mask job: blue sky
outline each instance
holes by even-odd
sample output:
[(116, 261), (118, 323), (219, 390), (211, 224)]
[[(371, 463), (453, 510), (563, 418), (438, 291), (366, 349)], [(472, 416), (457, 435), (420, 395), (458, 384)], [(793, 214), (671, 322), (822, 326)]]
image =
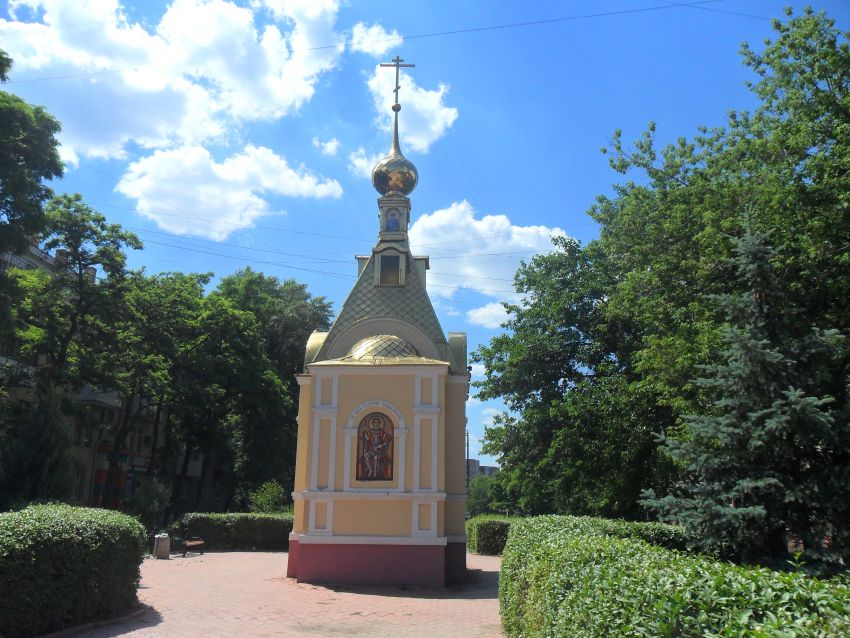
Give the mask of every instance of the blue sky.
[[(354, 254), (368, 253), (377, 233), (376, 195), (367, 176), (374, 162), (389, 149), (393, 72), (376, 66), (398, 54), (417, 67), (402, 79), (401, 148), (418, 167), (421, 181), (413, 196), (411, 239), (415, 251), (432, 256), (429, 290), (445, 331), (468, 331), (470, 351), (499, 332), (501, 300), (511, 299), (511, 279), (520, 260), (549, 249), (551, 234), (568, 234), (586, 243), (598, 230), (586, 212), (598, 194), (608, 193), (618, 178), (599, 151), (619, 127), (627, 140), (636, 138), (653, 120), (661, 143), (694, 134), (699, 125), (722, 125), (728, 110), (753, 108), (756, 102), (743, 83), (752, 78), (737, 54), (743, 40), (759, 47), (788, 2), (717, 0), (682, 6), (683, 0), (610, 0), (519, 3), (506, 0), (409, 2), (317, 0), (212, 0), (138, 1), (22, 0), (0, 3), (0, 46), (15, 59), (10, 82), (2, 88), (44, 106), (61, 121), (66, 176), (54, 185), (57, 191), (78, 192), (111, 220), (137, 232), (147, 246), (130, 261), (150, 271), (211, 271), (220, 277), (247, 265), (280, 278), (294, 277), (339, 307), (355, 281)], [(467, 410), (474, 457), (485, 425), (502, 406), (471, 400)], [(812, 3), (850, 31), (850, 2), (836, 0)]]

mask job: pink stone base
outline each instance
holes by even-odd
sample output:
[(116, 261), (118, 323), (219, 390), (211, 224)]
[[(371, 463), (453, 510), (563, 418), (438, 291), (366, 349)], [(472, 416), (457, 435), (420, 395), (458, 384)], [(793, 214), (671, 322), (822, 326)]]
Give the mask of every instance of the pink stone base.
[(444, 587), (446, 580), (446, 547), (426, 545), (332, 544), (300, 544), (296, 541), (290, 541), (287, 575), (296, 578), (299, 582), (318, 583), (351, 584), (411, 585), (429, 587)]
[(465, 581), (467, 576), (466, 557), (466, 543), (448, 543), (446, 547), (445, 560), (445, 567), (446, 581), (455, 583)]
[(297, 575), (297, 571), (299, 551), (299, 545), (298, 541), (290, 540), (288, 546), (287, 576), (294, 579)]

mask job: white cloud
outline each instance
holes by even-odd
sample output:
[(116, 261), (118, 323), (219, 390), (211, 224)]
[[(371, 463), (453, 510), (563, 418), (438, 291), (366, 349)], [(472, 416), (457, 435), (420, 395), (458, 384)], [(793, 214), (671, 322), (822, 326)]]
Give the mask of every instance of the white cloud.
[(508, 318), (508, 315), (500, 302), (491, 302), (479, 308), (472, 309), (467, 312), (467, 319), (474, 324), (493, 329), (499, 328), (504, 321)]
[(313, 137), (312, 142), (313, 146), (319, 149), (324, 155), (333, 156), (338, 152), (341, 143), (335, 137), (323, 142), (316, 137)]
[(372, 170), (379, 160), (383, 158), (385, 154), (379, 153), (369, 156), (362, 146), (355, 151), (349, 154), (349, 169), (353, 175), (365, 178), (371, 179)]
[(381, 56), (389, 50), (398, 46), (402, 43), (402, 39), (399, 33), (394, 29), (389, 33), (379, 24), (375, 24), (367, 27), (365, 23), (359, 22), (353, 27), (350, 47), (352, 51), (356, 51), (363, 52), (376, 57)]
[(414, 221), (409, 232), (411, 246), (414, 253), (430, 255), (432, 268), (428, 276), (428, 290), (437, 303), (440, 298), (451, 300), (460, 289), (472, 290), (484, 296), (499, 300), (468, 311), (465, 316), (471, 323), (489, 328), (497, 328), (507, 317), (500, 301), (517, 301), (518, 297), (512, 288), (513, 277), (522, 260), (528, 261), (534, 254), (552, 251), (551, 236), (566, 234), (562, 229), (555, 227), (514, 225), (506, 215), (486, 215), (479, 217), (470, 203), (464, 200), (432, 213), (423, 215)]
[(130, 165), (115, 190), (137, 201), (135, 210), (168, 231), (222, 240), (235, 230), (251, 226), (255, 219), (269, 213), (269, 203), (261, 196), (266, 193), (288, 196), (320, 198), (341, 196), (342, 188), (337, 181), (315, 176), (303, 166), (293, 169), (285, 159), (267, 148), (248, 145), (240, 152), (218, 163), (205, 148), (196, 145), (156, 152)]
[[(448, 85), (442, 84), (435, 90), (428, 90), (418, 87), (409, 75), (402, 71), (399, 82), (401, 87), (399, 99), (402, 106), (399, 131), (403, 151), (407, 148), (417, 152), (426, 153), (432, 144), (444, 135), (458, 117), (458, 109), (444, 105), (444, 100), (449, 90)], [(378, 124), (383, 130), (392, 131), (392, 114), (391, 107), (394, 101), (395, 74), (393, 69), (377, 67), (368, 81), (368, 86), (371, 93), (378, 116)]]
[(512, 280), (521, 260), (529, 260), (533, 254), (552, 251), (551, 236), (566, 234), (562, 229), (555, 227), (514, 225), (506, 215), (486, 215), (479, 217), (470, 203), (465, 200), (452, 204), (447, 208), (423, 215), (414, 221), (409, 232), (411, 247), (415, 253), (430, 255), (432, 272), (428, 274), (429, 292), (436, 297), (452, 298), (459, 288), (470, 288), (495, 299), (513, 299)]
[(0, 42), (15, 61), (15, 80), (42, 77), (64, 76), (61, 92), (51, 83), (29, 84), (27, 98), (44, 105), (64, 124), (61, 136), (65, 157), (124, 157), (130, 142), (146, 148), (166, 148), (234, 138), (242, 121), (280, 119), (312, 98), (319, 75), (335, 67), (345, 42), (333, 31), (339, 4), (335, 0), (266, 2), (278, 22), (260, 27), (254, 10), (227, 0), (173, 0), (158, 23), (150, 28), (130, 19), (117, 0), (82, 2), (78, 0), (17, 0), (11, 4), (11, 15), (39, 15), (39, 22), (0, 21)]
[(475, 379), (480, 379), (484, 378), (485, 374), (485, 368), (484, 364), (478, 363), (473, 363), (471, 366), (471, 376)]

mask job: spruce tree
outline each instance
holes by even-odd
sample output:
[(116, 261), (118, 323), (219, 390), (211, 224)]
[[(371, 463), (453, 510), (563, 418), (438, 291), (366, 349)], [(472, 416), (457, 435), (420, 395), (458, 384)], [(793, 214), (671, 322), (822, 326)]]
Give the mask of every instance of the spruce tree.
[(686, 437), (664, 437), (664, 446), (683, 471), (681, 481), (670, 495), (659, 498), (647, 491), (643, 504), (657, 511), (663, 520), (674, 521), (688, 528), (698, 548), (745, 562), (770, 562), (787, 557), (789, 543), (802, 543), (805, 561), (814, 564), (839, 563), (850, 555), (847, 526), (850, 518), (850, 431), (845, 400), (847, 379), (837, 379), (838, 360), (846, 355), (845, 342), (836, 331), (815, 328), (793, 307), (784, 291), (788, 284), (772, 265), (776, 252), (765, 236), (755, 233), (749, 218), (744, 219), (742, 236), (735, 241), (731, 260), (738, 292), (714, 297), (726, 314), (725, 347), (713, 365), (704, 367), (704, 376), (696, 381), (714, 398), (713, 409), (687, 418), (688, 430)]

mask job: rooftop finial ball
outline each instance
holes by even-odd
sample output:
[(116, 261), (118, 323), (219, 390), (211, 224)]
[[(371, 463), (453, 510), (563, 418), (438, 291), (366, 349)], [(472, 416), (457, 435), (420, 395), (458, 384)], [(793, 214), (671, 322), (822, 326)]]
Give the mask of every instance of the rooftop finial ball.
[(392, 110), (397, 113), (398, 112), (401, 110), (401, 105), (397, 103), (396, 103), (392, 105)]

